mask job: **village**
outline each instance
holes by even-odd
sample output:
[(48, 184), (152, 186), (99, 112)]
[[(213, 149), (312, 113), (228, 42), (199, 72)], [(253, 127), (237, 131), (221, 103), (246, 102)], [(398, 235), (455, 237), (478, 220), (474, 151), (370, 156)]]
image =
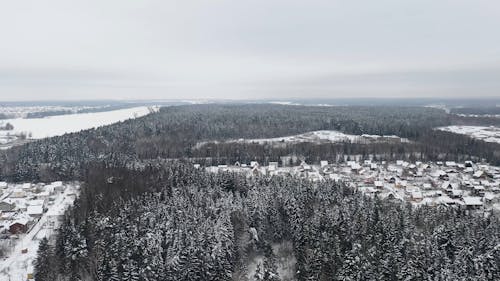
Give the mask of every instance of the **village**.
[[(221, 165), (214, 167), (210, 167), (206, 169), (213, 172), (224, 171), (240, 172), (247, 173), (248, 177), (259, 176), (287, 175), (315, 181), (324, 181), (329, 180), (340, 181), (370, 196), (377, 196), (383, 199), (405, 201), (417, 206), (422, 205), (460, 207), (468, 209), (487, 212), (500, 210), (500, 167), (466, 161), (465, 163), (457, 163), (453, 161), (421, 162), (409, 162), (401, 160), (393, 162), (365, 160), (361, 161), (346, 161), (342, 163), (331, 163), (321, 160), (319, 165), (310, 165), (303, 161), (299, 166), (292, 167), (281, 165), (277, 162), (269, 162), (269, 166), (262, 166), (254, 161), (248, 164), (244, 164), (237, 162), (233, 165)], [(196, 163), (194, 167), (201, 167)]]
[(36, 257), (36, 252), (40, 241), (44, 238), (52, 238), (59, 226), (65, 211), (68, 206), (72, 205), (77, 196), (79, 189), (79, 183), (64, 183), (59, 181), (47, 184), (41, 183), (23, 183), (17, 184), (4, 182), (0, 182), (0, 281), (7, 280), (29, 280), (33, 278), (33, 261)]

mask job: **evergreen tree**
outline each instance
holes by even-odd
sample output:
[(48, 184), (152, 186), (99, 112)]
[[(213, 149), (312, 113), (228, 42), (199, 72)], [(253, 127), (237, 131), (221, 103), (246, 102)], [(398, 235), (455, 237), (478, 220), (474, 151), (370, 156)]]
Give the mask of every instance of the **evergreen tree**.
[(40, 242), (39, 247), (37, 253), (37, 257), (34, 263), (34, 276), (36, 280), (41, 281), (51, 281), (55, 280), (56, 273), (57, 271), (54, 267), (55, 265), (53, 261), (53, 250), (49, 243), (48, 238), (43, 238)]

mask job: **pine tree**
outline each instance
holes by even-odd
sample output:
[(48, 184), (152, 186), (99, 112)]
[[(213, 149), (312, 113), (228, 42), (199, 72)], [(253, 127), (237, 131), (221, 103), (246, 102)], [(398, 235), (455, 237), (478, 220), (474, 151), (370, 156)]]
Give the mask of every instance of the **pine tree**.
[(52, 247), (51, 247), (47, 238), (43, 238), (40, 242), (39, 247), (37, 253), (37, 257), (34, 263), (34, 276), (37, 281), (51, 281), (55, 280), (55, 274), (56, 270), (52, 267), (54, 266), (53, 260), (53, 256), (54, 256)]

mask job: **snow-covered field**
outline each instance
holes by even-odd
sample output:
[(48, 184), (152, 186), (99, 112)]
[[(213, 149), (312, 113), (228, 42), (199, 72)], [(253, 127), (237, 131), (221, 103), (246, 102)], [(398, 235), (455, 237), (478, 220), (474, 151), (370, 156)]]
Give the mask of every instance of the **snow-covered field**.
[[(385, 136), (364, 134), (362, 135), (357, 135), (345, 134), (341, 132), (332, 130), (322, 130), (318, 131), (313, 131), (296, 135), (272, 138), (252, 139), (240, 139), (223, 141), (222, 143), (254, 143), (263, 144), (270, 143), (279, 145), (281, 143), (302, 143), (306, 142), (313, 143), (340, 143), (344, 142), (353, 143), (360, 143), (364, 144), (378, 142), (409, 142), (408, 139), (393, 135)], [(210, 143), (221, 143), (220, 141), (206, 141), (197, 143), (195, 147), (198, 148)]]
[(257, 143), (280, 142), (288, 142), (292, 143), (307, 142), (331, 142), (335, 143), (342, 142), (361, 143), (378, 141), (382, 141), (397, 140), (402, 142), (406, 142), (409, 140), (401, 138), (397, 136), (390, 136), (368, 135), (367, 134), (359, 135), (344, 134), (344, 133), (338, 131), (328, 130), (322, 130), (318, 131), (314, 131), (302, 134), (290, 136), (274, 138), (256, 139), (241, 139), (237, 141), (240, 141)]
[(451, 132), (459, 134), (467, 135), (473, 138), (482, 140), (486, 142), (491, 142), (500, 143), (500, 128), (491, 126), (490, 127), (482, 126), (459, 126), (455, 125), (453, 126), (442, 127), (436, 128), (439, 130)]
[(157, 107), (149, 107), (144, 106), (111, 111), (92, 113), (73, 114), (53, 116), (44, 118), (24, 119), (21, 118), (13, 119), (0, 120), (0, 126), (4, 126), (8, 123), (14, 126), (14, 130), (0, 130), (0, 144), (7, 144), (12, 142), (13, 136), (22, 134), (26, 135), (29, 139), (38, 139), (48, 137), (59, 136), (64, 134), (106, 125), (146, 115), (153, 110), (157, 110)]

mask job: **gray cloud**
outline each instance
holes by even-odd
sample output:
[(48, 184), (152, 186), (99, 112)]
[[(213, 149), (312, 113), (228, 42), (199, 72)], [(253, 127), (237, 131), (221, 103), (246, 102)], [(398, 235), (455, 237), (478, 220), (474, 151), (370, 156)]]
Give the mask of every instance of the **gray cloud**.
[(251, 98), (322, 97), (405, 97), (500, 96), (500, 37), (495, 35), (500, 24), (500, 3), (494, 0), (458, 1), (432, 0), (412, 1), (381, 0), (377, 1), (263, 1), (121, 1), (117, 0), (97, 1), (32, 0), (28, 1), (4, 1), (0, 10), (0, 100), (34, 99), (131, 98)]

